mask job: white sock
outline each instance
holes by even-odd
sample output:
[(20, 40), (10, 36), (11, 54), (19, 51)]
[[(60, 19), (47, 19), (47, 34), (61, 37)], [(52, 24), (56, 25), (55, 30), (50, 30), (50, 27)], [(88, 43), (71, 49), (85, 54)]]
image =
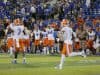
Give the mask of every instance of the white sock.
[(19, 39), (16, 39), (16, 45), (19, 49), (20, 46), (19, 43)]
[(11, 57), (13, 53), (13, 48), (11, 46), (10, 48), (10, 53)]
[(24, 56), (23, 61), (24, 62), (26, 62), (26, 58)]
[(27, 51), (26, 47), (24, 47), (24, 52)]
[(61, 56), (60, 65), (58, 66), (62, 67), (64, 63), (65, 59), (65, 55), (63, 53)]
[(54, 52), (54, 48), (52, 46), (51, 48), (51, 52), (53, 53)]
[(49, 54), (49, 50), (47, 46), (46, 48), (47, 52), (47, 54)]
[(57, 46), (57, 52), (60, 53), (59, 43)]
[(46, 53), (46, 47), (44, 47), (43, 52), (45, 55)]

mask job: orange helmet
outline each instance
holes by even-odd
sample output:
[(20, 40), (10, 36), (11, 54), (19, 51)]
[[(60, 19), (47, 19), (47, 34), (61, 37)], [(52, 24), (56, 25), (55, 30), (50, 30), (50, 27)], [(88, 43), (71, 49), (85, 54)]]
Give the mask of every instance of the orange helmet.
[(65, 19), (63, 19), (61, 23), (61, 25), (65, 26), (66, 25), (69, 23), (69, 20)]
[(19, 25), (21, 22), (22, 21), (18, 18), (19, 19), (15, 19), (14, 22), (15, 25)]

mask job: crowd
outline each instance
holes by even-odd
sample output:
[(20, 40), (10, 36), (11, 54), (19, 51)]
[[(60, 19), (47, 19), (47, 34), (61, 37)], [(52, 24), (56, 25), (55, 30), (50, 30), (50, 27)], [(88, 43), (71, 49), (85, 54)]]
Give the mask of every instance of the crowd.
[[(77, 35), (77, 39), (78, 37), (81, 44), (81, 46), (77, 47), (77, 44), (73, 45), (73, 47), (75, 51), (85, 48), (85, 47), (86, 46), (82, 47), (85, 41), (88, 40), (87, 38), (89, 34), (88, 35), (86, 31), (90, 31), (92, 30), (95, 34), (95, 38), (97, 38), (92, 40), (94, 41), (95, 43), (98, 39), (100, 44), (100, 8), (99, 10), (100, 6), (99, 4), (100, 2), (99, 0), (91, 0), (90, 4), (86, 5), (86, 1), (88, 0), (6, 0), (8, 1), (4, 0), (4, 1), (2, 0), (0, 3), (0, 38), (3, 39), (4, 39), (4, 34), (5, 30), (9, 24), (9, 23), (13, 22), (14, 19), (19, 18), (22, 20), (25, 26), (25, 28), (26, 26), (31, 33), (33, 31), (35, 26), (38, 26), (39, 28), (39, 30), (43, 31), (43, 29), (49, 25), (51, 25), (54, 29), (55, 47), (54, 45), (55, 51), (56, 49), (58, 53), (60, 52), (59, 49), (60, 51), (58, 44), (59, 46), (59, 42), (57, 42), (56, 38), (58, 38), (58, 34), (60, 30), (61, 26), (62, 19), (66, 18), (70, 20), (70, 25), (73, 29), (73, 30)], [(92, 54), (95, 54), (100, 51), (95, 50), (98, 48), (95, 48), (91, 47), (90, 49), (92, 52)], [(33, 50), (32, 48), (34, 44), (32, 40), (30, 43), (31, 52), (32, 54)], [(63, 40), (63, 38), (61, 42), (60, 40), (60, 46), (61, 48), (61, 44)], [(42, 46), (41, 44), (40, 48), (40, 50)], [(100, 50), (100, 46), (99, 49), (97, 50)], [(76, 44), (75, 40), (74, 41)], [(60, 38), (61, 40), (61, 37)]]

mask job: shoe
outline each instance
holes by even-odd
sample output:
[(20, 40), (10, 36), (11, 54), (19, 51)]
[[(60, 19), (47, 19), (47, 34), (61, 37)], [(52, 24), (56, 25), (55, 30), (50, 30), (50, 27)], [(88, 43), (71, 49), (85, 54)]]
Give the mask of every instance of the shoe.
[(26, 64), (26, 60), (24, 58), (22, 63), (25, 64)]
[(17, 60), (13, 60), (12, 62), (13, 64), (17, 64)]
[(61, 70), (62, 68), (63, 67), (59, 65), (54, 68), (57, 69)]

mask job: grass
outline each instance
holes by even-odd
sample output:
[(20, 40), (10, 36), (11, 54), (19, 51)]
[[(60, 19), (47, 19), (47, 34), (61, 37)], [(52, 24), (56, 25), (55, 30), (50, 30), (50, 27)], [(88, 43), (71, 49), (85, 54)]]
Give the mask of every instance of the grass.
[(11, 61), (12, 60), (9, 56), (8, 54), (0, 54), (0, 75), (100, 75), (100, 57), (98, 56), (93, 56), (85, 58), (79, 57), (66, 57), (66, 61), (64, 65), (64, 68), (62, 70), (54, 69), (55, 66), (59, 63), (60, 57), (61, 56), (53, 56), (37, 55), (29, 55), (25, 56), (27, 57), (27, 64), (22, 64), (22, 59), (21, 54), (18, 59), (18, 64), (12, 64)]

